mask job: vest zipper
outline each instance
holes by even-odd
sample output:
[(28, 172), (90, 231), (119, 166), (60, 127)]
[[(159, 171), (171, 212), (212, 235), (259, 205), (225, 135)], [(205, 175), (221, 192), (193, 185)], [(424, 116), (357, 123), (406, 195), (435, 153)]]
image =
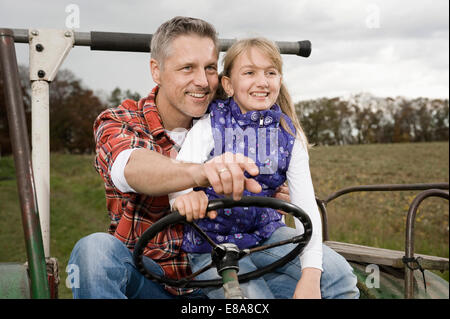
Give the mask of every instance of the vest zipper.
[(259, 123), (260, 127), (263, 127), (264, 122), (264, 118), (261, 114), (260, 118), (260, 122)]

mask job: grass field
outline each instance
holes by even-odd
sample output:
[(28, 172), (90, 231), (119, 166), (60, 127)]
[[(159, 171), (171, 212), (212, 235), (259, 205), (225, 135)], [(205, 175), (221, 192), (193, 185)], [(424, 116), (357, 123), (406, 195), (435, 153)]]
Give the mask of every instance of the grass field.
[[(384, 144), (326, 147), (317, 147), (310, 150), (310, 163), (312, 176), (317, 196), (322, 199), (340, 189), (351, 186), (373, 184), (385, 184), (449, 182), (449, 143), (416, 143), (414, 144)], [(51, 255), (57, 258), (59, 262), (61, 281), (59, 288), (59, 298), (71, 298), (71, 292), (65, 285), (66, 274), (65, 270), (71, 250), (78, 239), (93, 232), (106, 231), (108, 224), (108, 217), (106, 213), (103, 184), (93, 167), (93, 156), (82, 156), (62, 154), (51, 154)], [(402, 250), (404, 246), (406, 213), (412, 200), (419, 192), (386, 192), (368, 193), (364, 192), (346, 195), (330, 203), (327, 208), (328, 212), (330, 239), (379, 247)], [(15, 261), (21, 262), (26, 260), (25, 246), (12, 157), (2, 157), (0, 163), (0, 262)], [(415, 244), (416, 252), (426, 254), (449, 257), (449, 210), (448, 201), (438, 198), (429, 198), (423, 202), (418, 212), (415, 227)], [(448, 280), (448, 272), (441, 275)]]

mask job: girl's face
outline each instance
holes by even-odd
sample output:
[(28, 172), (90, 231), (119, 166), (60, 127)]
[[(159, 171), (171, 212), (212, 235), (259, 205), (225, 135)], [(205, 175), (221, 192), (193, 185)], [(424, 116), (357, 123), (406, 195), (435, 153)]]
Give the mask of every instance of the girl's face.
[(239, 55), (235, 60), (229, 77), (222, 77), (222, 84), (226, 92), (229, 96), (233, 96), (243, 113), (250, 111), (259, 110), (259, 111), (268, 109), (275, 104), (279, 94), (281, 83), (281, 74), (273, 64), (270, 58), (256, 48), (251, 49)]

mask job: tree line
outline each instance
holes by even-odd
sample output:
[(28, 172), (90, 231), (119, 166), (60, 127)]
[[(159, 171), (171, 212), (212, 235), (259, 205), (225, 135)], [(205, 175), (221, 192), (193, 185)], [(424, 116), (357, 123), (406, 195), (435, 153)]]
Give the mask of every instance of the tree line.
[(403, 97), (389, 98), (381, 98), (366, 94), (357, 94), (348, 98), (323, 98), (298, 102), (295, 106), (305, 133), (309, 139), (310, 143), (317, 145), (333, 145), (379, 143), (418, 142), (449, 141), (449, 100), (421, 98), (409, 99)]
[[(297, 102), (295, 106), (304, 130), (310, 143), (317, 145), (333, 145), (378, 143), (449, 141), (449, 100), (421, 98), (409, 99), (401, 97), (391, 98), (381, 98), (366, 94), (358, 94), (347, 98), (322, 98)], [(107, 94), (95, 92), (86, 86), (69, 70), (61, 70), (50, 86), (50, 147), (51, 151), (79, 154), (91, 153), (95, 151), (92, 129), (95, 118), (104, 109), (118, 105), (126, 98), (137, 100), (141, 98), (138, 93), (118, 88)], [(12, 153), (9, 136), (3, 84), (0, 75), (0, 155), (7, 155)], [(28, 69), (20, 65), (19, 72), (29, 135), (31, 130), (31, 90), (28, 78)]]

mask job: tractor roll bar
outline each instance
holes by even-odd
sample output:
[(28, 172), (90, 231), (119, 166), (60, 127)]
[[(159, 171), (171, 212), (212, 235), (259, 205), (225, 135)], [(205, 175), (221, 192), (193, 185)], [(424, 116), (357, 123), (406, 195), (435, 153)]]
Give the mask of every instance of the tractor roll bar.
[(419, 183), (417, 184), (391, 184), (369, 185), (364, 185), (346, 188), (336, 192), (327, 197), (323, 202), (326, 204), (335, 199), (345, 194), (353, 192), (370, 191), (410, 191), (417, 190), (440, 189), (449, 189), (449, 183)]
[[(150, 43), (152, 38), (152, 34), (134, 33), (110, 32), (90, 31), (92, 32), (73, 32), (75, 41), (74, 42), (74, 46), (89, 46), (91, 50), (114, 51), (143, 52), (150, 52)], [(305, 57), (309, 57), (311, 53), (311, 43), (308, 39), (301, 41), (275, 41), (279, 48), (281, 54), (290, 54)], [(29, 33), (28, 29), (12, 29), (14, 34), (14, 40), (18, 43), (29, 43)], [(220, 51), (226, 51), (236, 40), (232, 39), (219, 39)], [(68, 37), (73, 31), (68, 31)]]
[(5, 29), (0, 29), (0, 67), (3, 77), (7, 115), (16, 171), (18, 192), (19, 196), (22, 214), (22, 222), (25, 235), (25, 239), (27, 255), (30, 272), (32, 295), (33, 298), (50, 298), (50, 291), (47, 276), (45, 257), (39, 217), (33, 172), (31, 158), (30, 145), (28, 137), (22, 93), (19, 79), (19, 75), (14, 43), (11, 30)]
[[(434, 188), (436, 189), (428, 189), (420, 193), (415, 197), (410, 206), (408, 211), (406, 225), (405, 250), (405, 257), (404, 261), (406, 266), (405, 269), (405, 298), (408, 299), (414, 298), (414, 276), (413, 271), (416, 269), (421, 269), (417, 259), (414, 258), (414, 225), (416, 214), (420, 204), (428, 197), (438, 197), (443, 198), (449, 200), (449, 192), (444, 190)], [(419, 268), (412, 268), (408, 263), (412, 261), (416, 262), (419, 266)], [(425, 276), (423, 273), (424, 279), (424, 286), (425, 284)], [(448, 183), (446, 188), (448, 191)]]
[[(417, 210), (422, 202), (429, 197), (439, 197), (449, 200), (449, 183), (422, 183), (418, 184), (391, 184), (365, 185), (350, 187), (342, 189), (332, 194), (323, 200), (316, 197), (317, 204), (321, 213), (322, 221), (323, 241), (329, 240), (328, 231), (328, 222), (326, 206), (332, 201), (346, 194), (357, 192), (392, 191), (412, 191), (421, 190), (422, 192), (418, 194), (410, 204), (406, 220), (405, 243), (405, 254), (403, 262), (405, 263), (405, 289), (404, 294), (406, 299), (414, 298), (414, 270), (419, 269), (423, 270), (414, 256), (414, 224)], [(412, 268), (410, 264), (416, 263), (419, 268)], [(425, 283), (425, 274), (424, 277), (424, 285)]]

